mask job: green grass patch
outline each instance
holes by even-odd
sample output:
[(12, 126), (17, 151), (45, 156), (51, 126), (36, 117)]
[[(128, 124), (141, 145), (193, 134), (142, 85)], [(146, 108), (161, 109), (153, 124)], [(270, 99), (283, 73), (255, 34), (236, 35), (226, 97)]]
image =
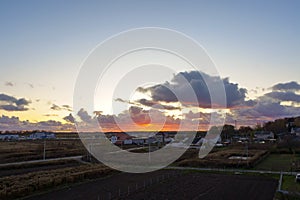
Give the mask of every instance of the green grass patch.
[(280, 189), (285, 190), (292, 192), (300, 192), (300, 183), (295, 181), (295, 176), (289, 175), (284, 175), (283, 178), (282, 184), (282, 188)]
[(292, 166), (292, 162), (294, 161), (298, 161), (300, 160), (300, 156), (296, 154), (297, 155), (289, 154), (271, 154), (261, 162), (255, 167), (255, 169), (260, 170), (282, 171), (288, 171), (295, 170), (291, 168)]

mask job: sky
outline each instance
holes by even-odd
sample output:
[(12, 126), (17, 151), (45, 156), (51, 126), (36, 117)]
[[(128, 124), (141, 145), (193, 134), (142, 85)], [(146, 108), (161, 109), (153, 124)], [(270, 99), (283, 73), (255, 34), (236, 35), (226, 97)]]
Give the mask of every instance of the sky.
[[(2, 0), (0, 4), (0, 114), (0, 129), (46, 129), (73, 130), (72, 119), (64, 118), (72, 113), (73, 93), (75, 84), (81, 65), (93, 48), (109, 37), (125, 30), (143, 27), (161, 27), (176, 30), (189, 36), (202, 45), (216, 65), (218, 71), (222, 79), (229, 78), (225, 83), (231, 88), (235, 88), (239, 96), (239, 105), (230, 105), (228, 119), (229, 124), (237, 118), (243, 118), (241, 124), (255, 124), (255, 118), (259, 121), (272, 120), (279, 117), (293, 116), (297, 115), (299, 103), (300, 63), (299, 55), (300, 49), (299, 1), (295, 0), (281, 1), (277, 0), (253, 1), (215, 1), (132, 1), (39, 1), (35, 0), (21, 1), (14, 1)], [(131, 104), (135, 106), (140, 105), (144, 110), (129, 109), (126, 113), (132, 116), (131, 110), (144, 118), (149, 114), (144, 104)], [(113, 114), (104, 106), (100, 108), (103, 113), (99, 117), (104, 121)], [(148, 97), (156, 103), (160, 103), (165, 99), (152, 99), (157, 91), (148, 87), (148, 91), (153, 94)], [(167, 109), (157, 115), (176, 115), (176, 111)], [(177, 123), (174, 117), (170, 127)], [(176, 102), (166, 102), (170, 105), (176, 105)], [(78, 117), (84, 122), (85, 117)], [(200, 111), (192, 110), (192, 114)], [(92, 113), (87, 114), (93, 118)], [(249, 118), (250, 109), (252, 114)]]

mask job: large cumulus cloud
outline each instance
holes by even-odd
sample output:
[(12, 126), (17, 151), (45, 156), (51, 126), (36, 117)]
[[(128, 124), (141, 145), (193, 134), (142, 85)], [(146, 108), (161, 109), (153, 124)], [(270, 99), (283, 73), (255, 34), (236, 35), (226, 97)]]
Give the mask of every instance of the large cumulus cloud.
[[(219, 88), (219, 84), (223, 82), (226, 95), (227, 107), (232, 107), (247, 103), (245, 101), (245, 99), (247, 92), (246, 88), (239, 88), (238, 84), (229, 82), (229, 78), (221, 79), (219, 77), (213, 76), (197, 71), (191, 71), (189, 72), (181, 72), (175, 75), (170, 82), (166, 82), (162, 84), (158, 84), (151, 87), (145, 88), (139, 88), (138, 90), (145, 93), (150, 92), (153, 101), (168, 102), (178, 102), (176, 95), (181, 97), (180, 101), (185, 104), (190, 104), (201, 107), (206, 108), (211, 107), (211, 99), (209, 90), (207, 84), (213, 89)], [(197, 99), (194, 99), (190, 93), (191, 91), (191, 87)]]
[[(297, 82), (293, 81), (286, 83), (279, 83), (271, 87), (271, 91), (261, 96), (254, 100), (256, 103), (249, 107), (232, 110), (232, 112), (237, 120), (243, 121), (244, 124), (254, 124), (257, 122), (263, 122), (280, 118), (298, 116), (300, 115), (300, 107), (295, 105), (300, 103), (300, 95), (296, 93), (300, 91), (300, 86)], [(292, 102), (287, 104), (283, 102)]]

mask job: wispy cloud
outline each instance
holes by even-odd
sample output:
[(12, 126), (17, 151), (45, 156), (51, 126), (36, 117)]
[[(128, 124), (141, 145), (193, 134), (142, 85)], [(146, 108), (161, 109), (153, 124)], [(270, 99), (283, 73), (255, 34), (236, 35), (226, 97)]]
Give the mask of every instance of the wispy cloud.
[(9, 81), (7, 81), (6, 83), (5, 81), (5, 86), (13, 87), (15, 84), (13, 82)]
[(53, 105), (49, 108), (52, 110), (57, 111), (62, 111), (63, 110), (68, 111), (72, 111), (72, 110), (71, 106), (67, 105), (64, 105), (60, 106), (55, 104), (51, 104)]

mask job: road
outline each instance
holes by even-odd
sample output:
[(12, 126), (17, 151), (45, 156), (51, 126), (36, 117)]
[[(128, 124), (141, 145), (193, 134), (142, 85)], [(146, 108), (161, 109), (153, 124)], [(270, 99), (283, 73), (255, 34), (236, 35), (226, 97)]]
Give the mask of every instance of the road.
[(275, 171), (259, 170), (255, 170), (237, 169), (231, 169), (213, 168), (205, 168), (187, 167), (176, 167), (170, 166), (165, 169), (185, 170), (190, 170), (203, 171), (207, 171), (224, 172), (242, 173), (251, 173), (268, 174), (276, 174), (281, 175), (279, 174), (288, 175), (295, 175), (300, 172), (290, 172), (284, 171), (286, 172)]
[(18, 162), (8, 163), (0, 164), (0, 167), (4, 167), (14, 165), (30, 164), (37, 163), (46, 162), (50, 161), (67, 160), (76, 160), (81, 161), (82, 156), (71, 156), (69, 157), (52, 158), (48, 159), (42, 160), (44, 159), (36, 160), (24, 161)]

